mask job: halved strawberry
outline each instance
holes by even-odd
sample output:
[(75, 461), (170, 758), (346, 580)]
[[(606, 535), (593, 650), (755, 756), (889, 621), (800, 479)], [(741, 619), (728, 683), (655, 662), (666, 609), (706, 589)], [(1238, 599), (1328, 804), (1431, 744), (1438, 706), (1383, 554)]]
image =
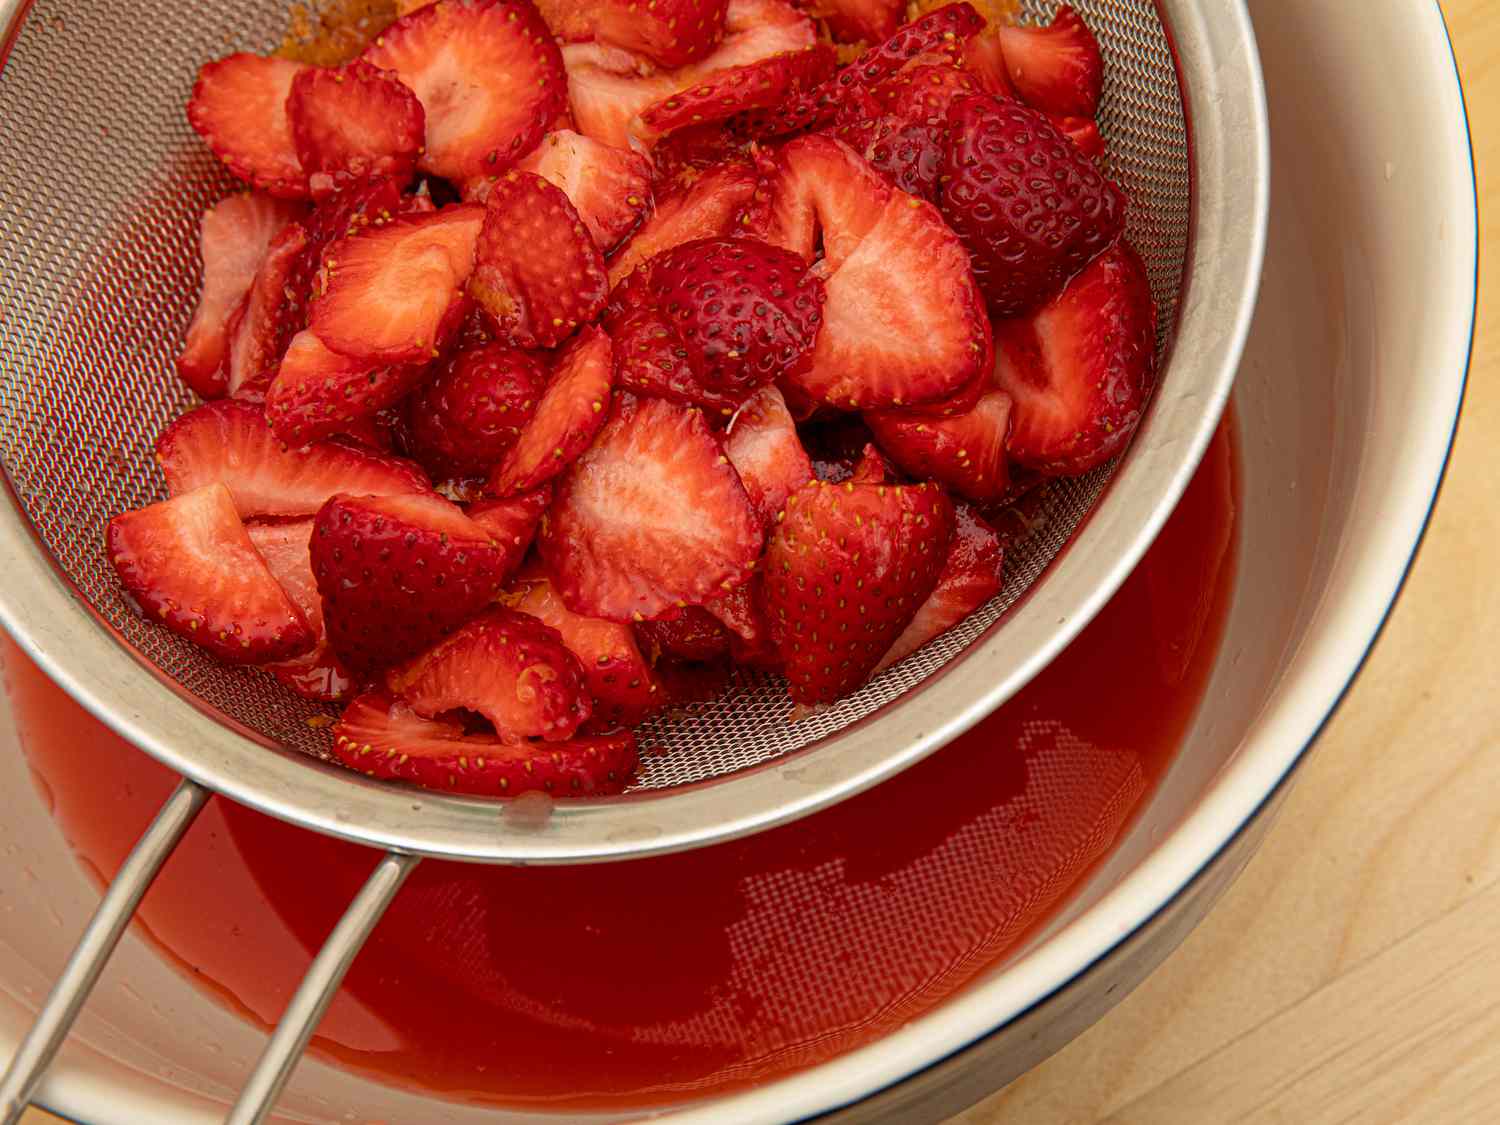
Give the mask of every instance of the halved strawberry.
[(972, 255), (974, 273), (994, 315), (1011, 316), (1025, 312), (1052, 298), (1072, 275), (1119, 236), (1125, 221), (1125, 196), (1040, 112), (986, 95), (977, 95), (956, 101), (950, 111), (952, 135), (940, 196), (941, 213)]
[(476, 249), (486, 212), (479, 205), (461, 204), (426, 214), (404, 215), (331, 243), (324, 251), (307, 324), (331, 350), (372, 363), (406, 363), (430, 360), (459, 328), (467, 311), (462, 302), (462, 289), (474, 269)]
[(334, 701), (347, 697), (355, 687), (356, 677), (339, 659), (328, 643), (323, 620), (322, 603), (311, 567), (309, 543), (314, 523), (312, 518), (298, 520), (248, 524), (246, 529), (251, 541), (280, 586), (298, 607), (318, 642), (312, 650), (298, 657), (265, 665), (266, 670), (299, 694), (315, 700)]
[(725, 452), (738, 473), (753, 507), (765, 526), (771, 527), (781, 515), (787, 497), (812, 479), (812, 467), (781, 393), (775, 386), (767, 386), (744, 403), (731, 421), (725, 443)]
[(916, 479), (932, 479), (979, 503), (998, 501), (1010, 487), (1005, 444), (1009, 428), (1012, 400), (1005, 391), (994, 390), (984, 395), (970, 412), (945, 418), (922, 417), (903, 411), (869, 412), (865, 418), (882, 450), (905, 472)]
[(764, 566), (764, 597), (793, 700), (801, 704), (830, 703), (862, 684), (934, 588), (946, 557), (953, 524), (953, 506), (941, 489), (929, 484), (906, 486), (849, 482), (835, 485), (813, 480), (788, 499), (785, 517), (769, 540)]
[(880, 105), (880, 112), (866, 114), (835, 129), (834, 133), (867, 159), (894, 187), (934, 202), (948, 144), (949, 125), (947, 115), (950, 102), (961, 96), (979, 91), (979, 85), (969, 73), (948, 65), (926, 65), (909, 68), (875, 89), (871, 99)]
[(155, 458), (174, 496), (217, 482), (227, 486), (241, 517), (313, 515), (331, 495), (343, 491), (377, 496), (430, 491), (430, 482), (417, 465), (338, 437), (295, 449), (283, 445), (273, 434), (260, 407), (235, 400), (221, 400), (198, 407), (178, 418), (156, 439)]
[(310, 329), (298, 333), (289, 344), (266, 393), (265, 413), (278, 439), (295, 448), (342, 431), (358, 419), (398, 402), (423, 379), (429, 367), (425, 364), (401, 364), (385, 366), (354, 359), (332, 351)]
[(1098, 42), (1083, 20), (1071, 6), (1063, 5), (1057, 11), (1050, 25), (1044, 27), (1000, 24), (995, 28), (1011, 82), (1021, 98), (1031, 107), (1051, 115), (1093, 118), (1097, 112), (1102, 88), (1103, 62)]
[(204, 65), (199, 71), (187, 109), (188, 121), (231, 172), (256, 187), (282, 198), (306, 198), (309, 192), (307, 176), (299, 162), (285, 105), (295, 79), (306, 69), (302, 64), (285, 59), (237, 53)]
[(337, 69), (310, 68), (295, 76), (286, 105), (296, 152), (314, 195), (326, 194), (345, 183), (385, 177), (403, 185), (409, 181), (424, 143), (425, 123), (423, 108), (412, 91), (394, 74), (357, 59)]
[(314, 573), (323, 599), (326, 628), (333, 648), (351, 667), (362, 672), (384, 667), (414, 655), (483, 609), (503, 583), (505, 553), (454, 504), (435, 494), (375, 497), (340, 494), (328, 500), (318, 512), (310, 550)]
[(942, 570), (932, 591), (911, 621), (892, 644), (875, 669), (876, 673), (895, 663), (954, 626), (998, 593), (1003, 585), (1004, 550), (994, 529), (964, 503), (956, 506), (953, 534)]
[(695, 239), (727, 235), (737, 231), (741, 214), (756, 193), (757, 177), (751, 164), (735, 161), (708, 170), (683, 190), (656, 201), (655, 211), (614, 255), (607, 266), (610, 286), (617, 285), (640, 265), (662, 251)]
[(532, 491), (571, 465), (593, 440), (607, 418), (613, 377), (612, 347), (609, 335), (591, 326), (583, 329), (561, 354), (532, 419), (527, 422), (520, 435), (490, 476), (486, 491), (494, 495), (509, 496)]
[(966, 71), (975, 77), (984, 92), (1002, 98), (1019, 99), (1010, 80), (1005, 58), (995, 21), (967, 41), (963, 50), (963, 64)]
[(615, 384), (621, 389), (685, 404), (702, 402), (704, 392), (685, 348), (672, 326), (660, 311), (651, 306), (639, 307), (633, 306), (609, 314), (605, 325), (613, 340)]
[(334, 728), (333, 752), (344, 765), (374, 777), (406, 781), (430, 789), (481, 796), (507, 797), (537, 790), (557, 797), (610, 795), (621, 792), (630, 781), (638, 764), (635, 735), (627, 731), (560, 742), (535, 743), (488, 733), (468, 733), (456, 719), (426, 719), (384, 691), (367, 692), (350, 703)]
[(504, 499), (477, 499), (466, 508), (466, 515), (488, 533), (502, 553), (501, 570), (509, 576), (520, 565), (531, 545), (543, 515), (551, 502), (553, 490), (549, 483), (532, 492)]
[(386, 686), (419, 714), (429, 718), (460, 709), (476, 712), (490, 721), (500, 735), (515, 738), (539, 737), (554, 741), (570, 738), (591, 715), (592, 705), (580, 664), (556, 630), (530, 615), (503, 608), (493, 608), (458, 629), (406, 664), (386, 672)]
[(997, 322), (996, 383), (1014, 399), (1007, 449), (1016, 461), (1046, 473), (1072, 475), (1086, 471), (1120, 452), (1138, 424), (1154, 378), (1155, 308), (1144, 266), (1135, 251), (1122, 239), (1071, 280), (1059, 295), (1028, 318)]
[(268, 373), (275, 368), (292, 337), (302, 326), (303, 311), (300, 302), (287, 299), (297, 272), (308, 249), (308, 234), (303, 224), (294, 222), (287, 225), (274, 237), (252, 282), (230, 337), (226, 372), (228, 393), (233, 396), (256, 393), (256, 388), (269, 384)]
[(112, 518), (106, 532), (106, 552), (135, 608), (148, 620), (157, 621), (228, 663), (253, 664), (293, 657), (312, 648), (317, 638), (295, 604), (281, 588), (249, 538), (226, 487), (212, 483), (194, 491)]
[(772, 56), (751, 63), (710, 72), (689, 86), (651, 104), (639, 113), (640, 127), (634, 132), (644, 139), (651, 139), (688, 126), (724, 121), (737, 114), (774, 107), (823, 81), (835, 68), (835, 54), (827, 44), (817, 44), (804, 50)]
[(654, 664), (663, 659), (696, 662), (708, 662), (727, 657), (730, 652), (730, 634), (723, 624), (703, 607), (687, 605), (674, 616), (637, 623), (634, 629), (646, 645)]
[(565, 193), (534, 173), (512, 169), (501, 176), (491, 189), (484, 209), (483, 226), (476, 245), (473, 275), (469, 281), (469, 292), (488, 315), (498, 337), (522, 348), (553, 347), (572, 334), (578, 325), (593, 320), (603, 308), (608, 286), (602, 255)]
[(634, 139), (633, 124), (644, 109), (680, 88), (682, 84), (673, 72), (647, 73), (645, 62), (629, 52), (597, 42), (567, 43), (561, 51), (567, 75), (569, 101), (578, 131), (596, 141), (617, 148), (628, 148)]
[(636, 227), (651, 205), (651, 162), (638, 152), (601, 143), (567, 128), (548, 133), (531, 153), (516, 164), (518, 169), (536, 174), (564, 192), (600, 250), (607, 254)]
[(592, 719), (594, 726), (607, 725), (633, 726), (668, 702), (659, 681), (637, 645), (629, 625), (580, 615), (567, 608), (544, 572), (532, 566), (515, 581), (510, 592), (502, 597), (511, 608), (533, 616), (558, 631), (563, 643), (579, 660), (593, 702)]
[(202, 281), (198, 305), (186, 333), (183, 349), (176, 359), (177, 371), (186, 384), (206, 399), (227, 393), (227, 362), (231, 329), (274, 237), (302, 212), (297, 205), (258, 193), (242, 192), (224, 198), (204, 212), (200, 228), (199, 240), (202, 263)]
[(1091, 158), (1098, 158), (1106, 152), (1106, 145), (1096, 121), (1092, 118), (1052, 115), (1051, 120), (1058, 130), (1078, 147), (1083, 153)]
[(593, 444), (561, 479), (554, 504), (543, 524), (538, 546), (563, 599), (575, 612), (621, 621), (656, 618), (683, 604), (696, 604), (745, 580), (760, 553), (763, 536), (742, 484), (700, 411), (659, 400), (618, 395), (610, 419)]
[(595, 36), (602, 41), (646, 57), (661, 67), (674, 68), (698, 61), (709, 55), (724, 37), (726, 26), (726, 0), (652, 0), (644, 4), (637, 0), (592, 0), (592, 28)]
[(759, 162), (760, 178), (745, 223), (746, 232), (797, 253), (811, 263), (821, 244), (824, 280), (836, 270), (880, 220), (891, 194), (883, 178), (847, 144), (826, 136), (811, 135), (792, 140)]
[(440, 477), (487, 474), (511, 449), (534, 414), (547, 381), (547, 370), (534, 355), (496, 343), (458, 351), (406, 401), (405, 415), (411, 455)]
[(460, 183), (499, 171), (530, 151), (566, 105), (566, 78), (557, 45), (533, 5), (525, 0), (438, 0), (395, 21), (363, 54), (364, 61), (392, 72), (415, 93), (425, 112), (426, 148), (418, 164), (422, 171)]
[(894, 33), (900, 24), (905, 7), (903, 0), (825, 0), (816, 7), (834, 38), (845, 43), (865, 43), (880, 42)]

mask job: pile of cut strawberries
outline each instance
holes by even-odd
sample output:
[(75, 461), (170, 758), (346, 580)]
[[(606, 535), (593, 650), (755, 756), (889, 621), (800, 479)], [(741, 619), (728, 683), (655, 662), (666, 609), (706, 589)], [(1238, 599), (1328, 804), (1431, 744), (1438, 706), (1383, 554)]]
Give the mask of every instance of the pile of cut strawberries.
[(452, 792), (610, 794), (628, 785), (639, 762), (634, 725), (722, 685), (735, 664), (781, 672), (797, 706), (830, 704), (952, 626), (1001, 590), (1003, 549), (995, 516), (1039, 479), (1087, 471), (1121, 450), (1152, 388), (1155, 312), (1141, 260), (1121, 236), (1127, 200), (1095, 163), (1105, 150), (1095, 123), (1104, 69), (1095, 36), (1066, 6), (1047, 27), (1019, 27), (960, 3), (907, 12), (902, 0), (821, 0), (807, 10), (770, 0), (439, 0), (402, 9), (355, 57), (334, 68), (239, 52), (202, 67), (187, 110), (192, 127), (249, 190), (215, 203), (201, 222), (202, 293), (176, 368), (206, 402), (171, 423), (154, 448), (171, 498), (113, 519), (106, 549), (135, 608), (226, 662), (261, 667), (304, 696), (343, 703), (331, 751), (352, 769)]

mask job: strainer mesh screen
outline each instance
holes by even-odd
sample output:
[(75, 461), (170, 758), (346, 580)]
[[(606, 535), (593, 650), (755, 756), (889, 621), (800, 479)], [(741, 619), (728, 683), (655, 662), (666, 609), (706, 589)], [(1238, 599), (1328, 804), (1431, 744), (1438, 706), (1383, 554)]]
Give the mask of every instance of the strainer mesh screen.
[[(145, 0), (36, 0), (0, 78), (0, 316), (0, 461), (41, 542), (93, 609), (148, 660), (202, 701), (273, 741), (322, 756), (328, 734), (306, 722), (325, 709), (296, 698), (262, 673), (227, 669), (168, 632), (141, 622), (123, 601), (101, 545), (108, 518), (166, 495), (150, 453), (155, 435), (195, 400), (173, 374), (173, 359), (195, 302), (198, 273), (195, 233), (202, 210), (234, 186), (189, 128), (183, 112), (198, 65), (235, 49), (273, 49), (284, 27), (285, 8), (275, 0), (196, 5)], [(838, 705), (792, 724), (782, 684), (757, 674), (740, 675), (723, 699), (654, 722), (644, 734), (666, 752), (645, 759), (639, 788), (654, 788), (709, 778), (799, 749), (871, 713), (958, 656), (1018, 598), (1053, 558), (1109, 478), (1108, 466), (1084, 478), (1048, 486), (1035, 528), (1009, 552), (1006, 590), (990, 604)], [(1149, 0), (1082, 0), (1077, 4), (1104, 47), (1106, 79), (1100, 125), (1109, 142), (1112, 172), (1133, 200), (1128, 234), (1147, 263), (1165, 337), (1173, 320), (1189, 228), (1189, 172), (1183, 116), (1171, 53)], [(1027, 0), (1026, 15), (1045, 17), (1052, 5)]]

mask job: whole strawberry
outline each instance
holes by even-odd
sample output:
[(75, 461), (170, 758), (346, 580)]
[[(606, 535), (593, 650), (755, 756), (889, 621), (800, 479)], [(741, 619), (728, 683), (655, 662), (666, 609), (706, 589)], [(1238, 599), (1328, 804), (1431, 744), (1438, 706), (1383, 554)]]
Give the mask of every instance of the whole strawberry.
[(972, 256), (974, 274), (994, 316), (1005, 317), (1027, 312), (1055, 296), (1070, 277), (1119, 237), (1124, 225), (1125, 197), (1041, 112), (987, 95), (976, 95), (956, 100), (950, 110), (951, 140), (940, 190), (940, 209)]
[(524, 426), (532, 417), (547, 381), (547, 371), (532, 354), (498, 344), (490, 344), (459, 352), (407, 402), (407, 417), (413, 455), (439, 477), (484, 473), (513, 447)]

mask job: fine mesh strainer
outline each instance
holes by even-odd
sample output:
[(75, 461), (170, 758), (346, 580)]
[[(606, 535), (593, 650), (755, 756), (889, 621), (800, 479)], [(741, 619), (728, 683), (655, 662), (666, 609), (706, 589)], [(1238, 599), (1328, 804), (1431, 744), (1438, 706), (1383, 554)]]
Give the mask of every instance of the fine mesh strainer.
[[(1268, 207), (1268, 153), (1263, 91), (1248, 17), (1238, 0), (1076, 0), (1105, 51), (1106, 79), (1099, 123), (1110, 147), (1110, 171), (1132, 199), (1127, 234), (1145, 259), (1160, 314), (1158, 390), (1136, 439), (1116, 463), (1045, 490), (1029, 533), (1009, 551), (1005, 592), (967, 620), (830, 709), (792, 723), (782, 685), (747, 673), (718, 701), (652, 723), (641, 741), (664, 751), (646, 758), (633, 791), (612, 800), (484, 802), (385, 785), (326, 763), (324, 713), (255, 671), (230, 670), (171, 634), (142, 622), (125, 604), (102, 548), (106, 520), (166, 494), (150, 454), (153, 437), (191, 402), (171, 366), (197, 292), (197, 220), (232, 184), (188, 126), (183, 109), (198, 65), (235, 49), (271, 50), (285, 29), (285, 0), (234, 0), (213, 6), (146, 0), (0, 0), (0, 124), (0, 457), (8, 490), (0, 512), (0, 617), (37, 663), (101, 719), (186, 777), (115, 882), (0, 1087), (0, 1122), (16, 1118), (150, 879), (212, 790), (316, 830), (389, 850), (314, 964), (228, 1121), (261, 1121), (359, 945), (420, 855), (513, 864), (616, 860), (703, 845), (786, 822), (858, 792), (930, 753), (1007, 699), (1072, 638), (1128, 574), (1179, 497), (1223, 410), (1254, 302)], [(1027, 17), (1048, 17), (1053, 3), (1025, 0)]]

